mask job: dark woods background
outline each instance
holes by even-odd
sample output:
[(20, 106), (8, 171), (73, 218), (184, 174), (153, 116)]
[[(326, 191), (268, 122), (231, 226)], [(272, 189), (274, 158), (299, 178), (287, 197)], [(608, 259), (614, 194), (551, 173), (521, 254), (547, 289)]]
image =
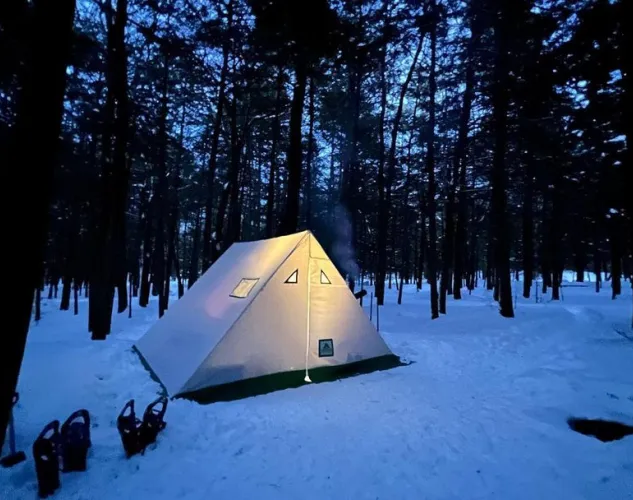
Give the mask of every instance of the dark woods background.
[(581, 282), (586, 270), (609, 273), (614, 299), (632, 270), (632, 209), (631, 104), (631, 27), (624, 0), (515, 1), (401, 0), (54, 0), (10, 0), (0, 5), (0, 161), (13, 180), (4, 186), (5, 200), (15, 195), (5, 213), (19, 235), (12, 264), (20, 275), (12, 300), (19, 327), (2, 333), (2, 430), (22, 358), (34, 294), (36, 319), (41, 293), (61, 296), (61, 308), (79, 311), (78, 297), (89, 296), (89, 329), (94, 340), (107, 338), (113, 312), (132, 314), (135, 306), (146, 307), (151, 294), (159, 297), (159, 316), (169, 307), (169, 281), (176, 278), (181, 296), (231, 243), (312, 229), (351, 281), (362, 277), (376, 284), (377, 299), (382, 304), (385, 286), (413, 283), (430, 289), (432, 318), (447, 311), (447, 294), (458, 300), (483, 277), (506, 318), (514, 316), (511, 280), (524, 270), (523, 293), (529, 298), (537, 273), (557, 301), (563, 268), (575, 269)]

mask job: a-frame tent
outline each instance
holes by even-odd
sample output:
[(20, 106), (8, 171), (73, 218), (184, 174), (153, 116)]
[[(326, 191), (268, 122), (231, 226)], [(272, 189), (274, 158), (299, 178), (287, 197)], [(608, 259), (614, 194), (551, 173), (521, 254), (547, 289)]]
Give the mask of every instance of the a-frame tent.
[(227, 400), (287, 387), (295, 387), (305, 382), (324, 380), (401, 365), (399, 358), (392, 353), (358, 303), (341, 275), (311, 232), (305, 232), (264, 240), (234, 243), (165, 314), (134, 345), (143, 361), (163, 386), (169, 396), (182, 396), (200, 400)]

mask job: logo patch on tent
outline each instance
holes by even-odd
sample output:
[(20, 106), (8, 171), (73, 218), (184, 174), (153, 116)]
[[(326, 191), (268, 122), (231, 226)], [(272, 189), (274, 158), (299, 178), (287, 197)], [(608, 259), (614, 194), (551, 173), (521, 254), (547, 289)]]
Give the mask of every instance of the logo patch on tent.
[(323, 284), (331, 284), (331, 282), (322, 269), (320, 272), (320, 283)]
[(288, 277), (284, 283), (294, 284), (298, 283), (298, 269), (297, 269)]
[(332, 357), (334, 354), (333, 339), (319, 339), (319, 357)]

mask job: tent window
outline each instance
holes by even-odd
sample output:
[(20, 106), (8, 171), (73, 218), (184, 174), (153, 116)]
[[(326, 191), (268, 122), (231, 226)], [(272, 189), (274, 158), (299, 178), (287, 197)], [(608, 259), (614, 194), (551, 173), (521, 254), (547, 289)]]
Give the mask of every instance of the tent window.
[(297, 269), (286, 279), (285, 283), (294, 284), (298, 283), (298, 269)]
[(230, 295), (231, 297), (240, 298), (246, 298), (250, 293), (258, 281), (260, 279), (258, 278), (253, 279), (246, 278), (242, 279), (234, 289)]
[(331, 282), (324, 272), (325, 271), (321, 270), (320, 275), (320, 283), (323, 284), (331, 284)]

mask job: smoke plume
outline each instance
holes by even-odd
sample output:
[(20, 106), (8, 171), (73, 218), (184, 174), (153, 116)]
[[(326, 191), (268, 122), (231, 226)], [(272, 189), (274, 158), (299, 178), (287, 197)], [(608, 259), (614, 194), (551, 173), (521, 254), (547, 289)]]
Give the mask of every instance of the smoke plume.
[(337, 205), (334, 210), (334, 227), (332, 228), (333, 238), (331, 250), (333, 258), (342, 270), (352, 278), (356, 278), (359, 274), (359, 267), (357, 263), (353, 243), (353, 231), (351, 218), (349, 212), (341, 205)]

